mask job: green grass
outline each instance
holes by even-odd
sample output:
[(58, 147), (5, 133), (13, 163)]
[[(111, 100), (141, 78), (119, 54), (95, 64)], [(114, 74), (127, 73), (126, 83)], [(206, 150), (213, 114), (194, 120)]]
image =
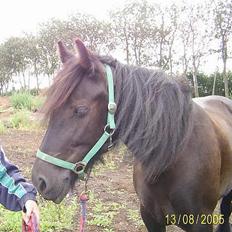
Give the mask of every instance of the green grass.
[(34, 98), (33, 96), (32, 109), (34, 111), (40, 109), (43, 104), (45, 100), (45, 98), (43, 97), (35, 96)]
[[(10, 116), (6, 123), (8, 125), (4, 127), (17, 129), (24, 130), (36, 131), (41, 130), (42, 127), (41, 126), (40, 121), (36, 120), (34, 120), (31, 118), (32, 114), (30, 111), (24, 110), (18, 110), (20, 111), (15, 111), (15, 113)], [(0, 135), (1, 133), (1, 124), (0, 126)]]
[(124, 207), (121, 204), (113, 202), (103, 202), (99, 199), (97, 199), (95, 198), (93, 193), (91, 191), (90, 198), (90, 203), (92, 207), (92, 212), (87, 216), (89, 217), (88, 221), (88, 225), (94, 225), (100, 227), (106, 232), (113, 232), (112, 226), (113, 228), (113, 223), (114, 217), (118, 214), (120, 209)]
[(6, 128), (3, 122), (0, 120), (0, 134), (1, 134), (5, 133), (6, 129)]
[(34, 111), (40, 108), (43, 103), (44, 99), (38, 96), (34, 96), (29, 92), (16, 92), (15, 94), (14, 92), (10, 98), (11, 104), (15, 109), (23, 110)]
[(11, 127), (17, 129), (24, 129), (29, 128), (31, 124), (30, 121), (29, 114), (31, 114), (27, 111), (25, 110), (21, 110), (19, 111), (18, 111), (11, 116), (9, 120), (10, 124)]
[(33, 98), (33, 97), (30, 93), (26, 92), (20, 92), (18, 93), (13, 93), (11, 97), (10, 98), (11, 103), (14, 108), (17, 109), (23, 109), (32, 110)]
[(43, 200), (42, 204), (40, 204), (41, 214), (41, 232), (46, 232), (61, 231), (65, 229), (73, 229), (74, 225), (73, 226), (74, 217), (77, 211), (77, 203), (75, 198), (69, 199), (71, 198), (67, 199), (59, 205)]
[[(74, 226), (73, 223), (77, 208), (76, 199), (72, 198), (73, 199), (65, 199), (61, 204), (57, 205), (51, 202), (46, 201), (38, 197), (39, 203), (41, 220), (40, 225), (41, 232), (59, 232), (64, 230), (73, 229)], [(4, 209), (4, 207), (0, 205), (0, 232), (17, 232), (21, 231), (22, 221), (21, 212), (12, 212), (8, 210)]]
[(93, 167), (92, 172), (95, 177), (99, 176), (100, 174), (106, 170), (110, 170), (113, 171), (117, 169), (117, 165), (113, 159), (112, 157), (114, 154), (109, 152), (109, 153), (105, 155), (107, 157), (105, 158), (103, 163), (99, 162), (100, 163), (95, 163), (97, 164)]
[(134, 223), (137, 227), (140, 227), (144, 225), (140, 215), (139, 210), (135, 209), (137, 210), (133, 209), (128, 209), (127, 211), (127, 215), (128, 219)]

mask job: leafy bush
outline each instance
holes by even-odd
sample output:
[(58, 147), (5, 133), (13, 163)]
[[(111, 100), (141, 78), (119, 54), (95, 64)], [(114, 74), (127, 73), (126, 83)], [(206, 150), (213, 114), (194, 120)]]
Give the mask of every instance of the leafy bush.
[(30, 93), (26, 92), (20, 92), (18, 93), (14, 93), (10, 98), (12, 106), (16, 109), (23, 109), (32, 110), (33, 101), (33, 97)]
[(39, 90), (35, 88), (31, 89), (30, 90), (30, 94), (34, 96), (40, 95), (39, 94)]
[(24, 110), (21, 110), (12, 115), (9, 121), (10, 122), (10, 126), (14, 128), (28, 128), (30, 126), (29, 117), (29, 112)]
[(32, 111), (34, 111), (40, 108), (42, 104), (44, 99), (40, 97), (32, 95), (30, 92), (14, 92), (10, 98), (12, 106), (16, 109), (21, 109)]
[(40, 109), (44, 102), (44, 98), (37, 96), (33, 98), (32, 111), (36, 111), (36, 110)]

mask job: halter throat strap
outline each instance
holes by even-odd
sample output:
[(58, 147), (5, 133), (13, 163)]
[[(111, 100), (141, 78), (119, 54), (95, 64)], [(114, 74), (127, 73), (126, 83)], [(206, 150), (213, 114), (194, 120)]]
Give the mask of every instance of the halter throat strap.
[(75, 163), (70, 162), (57, 158), (45, 153), (40, 150), (37, 151), (36, 157), (42, 160), (62, 168), (70, 170), (77, 174), (80, 179), (84, 179), (85, 175), (85, 169), (90, 160), (93, 158), (106, 142), (109, 138), (111, 144), (112, 142), (112, 136), (114, 132), (115, 128), (115, 121), (114, 117), (116, 110), (116, 104), (114, 98), (114, 87), (112, 70), (111, 70), (110, 66), (106, 65), (105, 64), (105, 68), (108, 86), (108, 105), (107, 122), (105, 126), (104, 131), (102, 135), (92, 148), (89, 151), (85, 156), (82, 161)]

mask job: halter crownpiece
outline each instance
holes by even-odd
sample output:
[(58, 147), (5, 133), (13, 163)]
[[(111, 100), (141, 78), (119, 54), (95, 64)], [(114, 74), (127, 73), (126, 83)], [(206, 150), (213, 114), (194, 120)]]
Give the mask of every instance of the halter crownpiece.
[(62, 168), (70, 170), (77, 174), (79, 178), (83, 180), (85, 176), (85, 169), (90, 160), (93, 158), (106, 142), (109, 138), (110, 140), (110, 147), (112, 144), (112, 136), (114, 132), (115, 128), (115, 121), (114, 117), (117, 107), (117, 106), (114, 99), (114, 87), (112, 70), (111, 70), (110, 66), (106, 65), (105, 64), (105, 68), (108, 86), (108, 106), (107, 123), (104, 128), (104, 132), (97, 142), (95, 144), (89, 151), (85, 156), (82, 161), (75, 163), (70, 162), (54, 157), (43, 152), (38, 149), (36, 156), (38, 158), (42, 160)]

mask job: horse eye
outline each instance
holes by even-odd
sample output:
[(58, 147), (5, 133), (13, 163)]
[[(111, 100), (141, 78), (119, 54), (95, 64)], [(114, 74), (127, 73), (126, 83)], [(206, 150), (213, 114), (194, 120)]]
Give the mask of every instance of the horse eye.
[(85, 114), (87, 114), (89, 109), (88, 108), (87, 106), (78, 106), (75, 110), (74, 112), (76, 116), (77, 114), (77, 117), (81, 118), (85, 116), (87, 115)]

